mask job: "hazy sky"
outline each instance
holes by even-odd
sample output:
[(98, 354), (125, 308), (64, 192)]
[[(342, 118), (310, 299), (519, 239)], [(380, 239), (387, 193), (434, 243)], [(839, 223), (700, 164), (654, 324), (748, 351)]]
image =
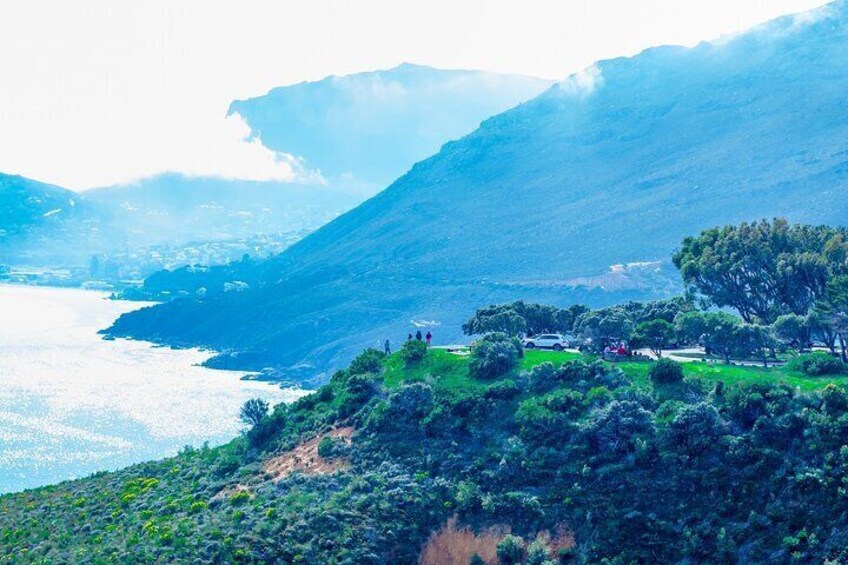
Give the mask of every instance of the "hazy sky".
[(212, 2), (207, 0), (68, 1), (28, 1), (0, 3), (0, 172), (15, 173), (77, 189), (130, 180), (165, 171), (254, 179), (285, 178), (291, 174), (288, 158), (242, 139), (249, 133), (243, 121), (224, 118), (231, 99), (260, 95), (273, 87), (340, 74), (391, 67), (405, 61), (447, 68), (469, 68), (529, 74), (559, 80), (599, 59), (632, 54), (656, 44), (691, 44), (743, 29), (782, 14), (806, 10), (827, 3), (820, 0), (430, 0), (421, 3), (392, 0), (329, 0)]

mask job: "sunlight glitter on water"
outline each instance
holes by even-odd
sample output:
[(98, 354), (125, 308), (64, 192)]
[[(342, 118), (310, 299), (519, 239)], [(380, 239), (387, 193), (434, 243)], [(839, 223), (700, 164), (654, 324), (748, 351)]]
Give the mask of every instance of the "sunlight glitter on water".
[(233, 438), (241, 429), (237, 416), (240, 405), (249, 398), (262, 397), (271, 403), (290, 402), (305, 393), (299, 390), (283, 389), (266, 383), (241, 380), (243, 373), (208, 369), (198, 366), (212, 354), (197, 350), (174, 350), (131, 340), (103, 341), (96, 331), (108, 326), (119, 314), (146, 306), (142, 303), (107, 300), (104, 294), (87, 291), (0, 285), (0, 492), (10, 492), (175, 454), (184, 445), (218, 444)]

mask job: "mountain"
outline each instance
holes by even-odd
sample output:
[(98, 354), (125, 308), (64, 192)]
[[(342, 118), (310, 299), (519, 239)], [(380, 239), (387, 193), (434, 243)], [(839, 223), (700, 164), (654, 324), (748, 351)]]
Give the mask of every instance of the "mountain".
[(313, 372), (342, 366), (358, 350), (387, 338), (396, 343), (417, 326), (431, 327), (439, 344), (460, 338), (454, 329), (478, 304), (523, 298), (564, 305), (573, 301), (612, 302), (629, 293), (656, 294), (635, 289), (606, 294), (601, 287), (576, 286), (608, 273), (612, 266), (666, 260), (684, 236), (714, 225), (775, 216), (810, 223), (844, 224), (848, 218), (848, 77), (848, 3), (841, 1), (802, 16), (784, 17), (742, 34), (690, 48), (662, 46), (632, 57), (604, 61), (557, 85), (535, 99), (485, 121), (479, 129), (418, 164), (386, 190), (261, 266), (260, 283), (243, 292), (221, 292), (130, 313), (115, 322), (112, 333), (184, 345), (201, 345), (232, 353), (218, 358), (220, 365), (287, 366)]
[[(447, 141), (472, 131), (483, 119), (535, 96), (550, 85), (550, 81), (518, 76), (471, 71), (456, 71), (404, 65), (395, 69), (340, 77), (275, 89), (263, 97), (234, 102), (229, 112), (241, 114), (268, 147), (297, 155), (309, 167), (320, 167), (324, 177), (308, 173), (298, 182), (258, 182), (166, 173), (127, 184), (94, 189), (79, 195), (21, 178), (12, 185), (23, 184), (33, 194), (2, 210), (15, 218), (0, 217), (0, 230), (8, 223), (7, 235), (18, 231), (18, 221), (32, 225), (26, 235), (5, 246), (0, 241), (0, 262), (71, 269), (88, 275), (89, 260), (96, 254), (110, 264), (108, 271), (118, 278), (136, 278), (159, 269), (207, 261), (212, 264), (225, 263), (247, 252), (264, 257), (348, 210)], [(83, 204), (95, 211), (96, 221), (84, 214), (70, 214), (70, 203)], [(42, 214), (58, 214), (49, 222), (42, 221)], [(51, 204), (54, 194), (66, 204)], [(70, 231), (54, 231), (58, 222)]]
[(0, 265), (33, 269), (41, 273), (35, 282), (55, 284), (81, 284), (90, 279), (104, 279), (111, 282), (142, 277), (162, 269), (198, 263), (223, 264), (248, 254), (254, 257), (266, 256), (282, 249), (357, 204), (362, 199), (349, 193), (319, 185), (273, 182), (258, 182), (164, 174), (129, 184), (96, 189), (78, 193), (18, 176), (0, 175)]
[(178, 174), (162, 174), (133, 183), (91, 190), (83, 193), (86, 200), (113, 211), (115, 222), (127, 231), (127, 240), (134, 245), (149, 245), (167, 242), (185, 242), (241, 238), (261, 234), (313, 230), (360, 203), (360, 198), (330, 187), (285, 182), (232, 180), (213, 177), (189, 177)]
[(44, 255), (53, 253), (61, 242), (67, 242), (68, 238), (78, 238), (96, 231), (103, 218), (103, 211), (70, 190), (18, 176), (0, 173), (0, 264), (39, 262)]
[(464, 70), (446, 70), (403, 63), (396, 68), (339, 77), (331, 76), (319, 81), (275, 88), (263, 96), (232, 102), (229, 112), (241, 115), (266, 147), (303, 158), (308, 168), (318, 169), (331, 185), (338, 185), (357, 193), (371, 195), (405, 172), (414, 163), (436, 152), (443, 143), (473, 131), (481, 121), (536, 96), (551, 85), (552, 81), (523, 76)]
[(64, 217), (73, 211), (78, 201), (74, 193), (56, 186), (41, 183), (18, 176), (0, 174), (0, 237), (8, 237), (44, 223), (54, 221), (49, 218)]

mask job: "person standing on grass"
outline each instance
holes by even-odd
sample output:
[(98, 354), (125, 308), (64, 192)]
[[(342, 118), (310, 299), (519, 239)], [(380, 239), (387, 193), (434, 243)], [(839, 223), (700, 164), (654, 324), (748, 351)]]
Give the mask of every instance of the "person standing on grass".
[(417, 341), (421, 341), (422, 339), (422, 334), (420, 330), (418, 330), (415, 337)]
[(390, 343), (389, 339), (386, 339), (384, 343), (384, 352), (387, 356), (392, 354), (391, 353)]
[(408, 333), (407, 340), (408, 341), (412, 341), (413, 337), (412, 333)]
[(429, 347), (431, 344), (432, 335), (430, 331), (428, 331), (425, 337), (427, 346)]

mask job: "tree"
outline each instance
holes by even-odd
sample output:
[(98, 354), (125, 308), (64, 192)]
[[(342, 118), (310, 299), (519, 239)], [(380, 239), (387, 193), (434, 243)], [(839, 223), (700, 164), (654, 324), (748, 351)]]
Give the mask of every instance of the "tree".
[(848, 355), (846, 355), (846, 342), (848, 342), (848, 275), (841, 275), (835, 277), (827, 282), (823, 297), (815, 304), (815, 310), (819, 324), (826, 327), (828, 331), (834, 335), (839, 341), (841, 357), (844, 362), (848, 361)]
[(802, 348), (806, 347), (810, 340), (810, 327), (808, 318), (804, 316), (800, 316), (796, 314), (788, 314), (778, 317), (772, 325), (772, 330), (775, 336), (784, 343), (792, 347)]
[(780, 314), (791, 313), (805, 315), (815, 302), (822, 297), (828, 278), (846, 272), (845, 258), (848, 253), (844, 229), (825, 226), (789, 225), (785, 219), (776, 219), (772, 222), (762, 221), (706, 230), (697, 237), (689, 237), (684, 240), (680, 251), (673, 256), (674, 263), (678, 267), (689, 290), (702, 296), (707, 303), (720, 307), (730, 306), (736, 309), (745, 322), (771, 324)]
[(560, 325), (560, 310), (553, 306), (537, 304), (532, 303), (528, 304), (522, 301), (518, 301), (513, 304), (514, 311), (525, 321), (525, 331), (530, 335), (536, 335), (540, 333), (563, 331), (563, 329)]
[(705, 346), (711, 351), (716, 352), (722, 356), (726, 364), (729, 364), (731, 355), (738, 350), (739, 330), (742, 324), (740, 319), (730, 314), (723, 312), (710, 312), (704, 314), (705, 330)]
[(633, 320), (620, 308), (607, 308), (586, 313), (580, 316), (575, 325), (575, 331), (578, 335), (589, 343), (591, 348), (598, 351), (611, 342), (628, 340), (633, 329)]
[(769, 354), (773, 354), (776, 341), (770, 328), (765, 326), (753, 324), (742, 324), (736, 330), (736, 338), (738, 351), (746, 356), (758, 357), (763, 363), (764, 367), (768, 367), (768, 360)]
[(575, 324), (580, 316), (590, 311), (590, 309), (584, 305), (576, 304), (559, 311), (558, 316), (558, 330), (567, 333), (573, 333)]
[(570, 333), (577, 317), (589, 310), (583, 305), (573, 305), (565, 309), (559, 309), (553, 306), (517, 301), (511, 304), (491, 305), (480, 309), (462, 326), (463, 332), (469, 335), (478, 335), (496, 332), (511, 335), (516, 335), (523, 332), (533, 335), (541, 333), (555, 332)]
[(500, 305), (491, 305), (477, 310), (473, 317), (468, 320), (462, 327), (463, 332), (468, 335), (479, 335), (494, 332), (504, 333), (510, 335), (516, 335), (527, 330), (527, 324), (523, 317), (516, 312), (513, 304), (504, 304)]
[(239, 416), (242, 423), (254, 427), (258, 426), (268, 414), (269, 404), (265, 401), (259, 398), (255, 398), (246, 401), (241, 408)]
[(696, 308), (689, 298), (681, 296), (678, 296), (667, 299), (644, 302), (630, 302), (622, 306), (623, 310), (633, 319), (636, 324), (652, 320), (659, 319), (672, 323), (677, 315), (686, 312), (692, 311)]
[(675, 331), (679, 340), (687, 344), (699, 344), (706, 334), (708, 325), (708, 320), (705, 313), (697, 311), (679, 313), (674, 319)]
[(667, 348), (673, 340), (675, 335), (674, 326), (664, 319), (654, 319), (652, 320), (643, 322), (637, 325), (632, 335), (632, 339), (635, 344), (648, 347), (656, 357), (661, 358), (663, 349)]
[(833, 321), (827, 314), (820, 311), (820, 306), (818, 303), (807, 316), (807, 322), (809, 326), (811, 339), (818, 340), (828, 348), (831, 353), (835, 354), (837, 337), (836, 329), (832, 323)]

